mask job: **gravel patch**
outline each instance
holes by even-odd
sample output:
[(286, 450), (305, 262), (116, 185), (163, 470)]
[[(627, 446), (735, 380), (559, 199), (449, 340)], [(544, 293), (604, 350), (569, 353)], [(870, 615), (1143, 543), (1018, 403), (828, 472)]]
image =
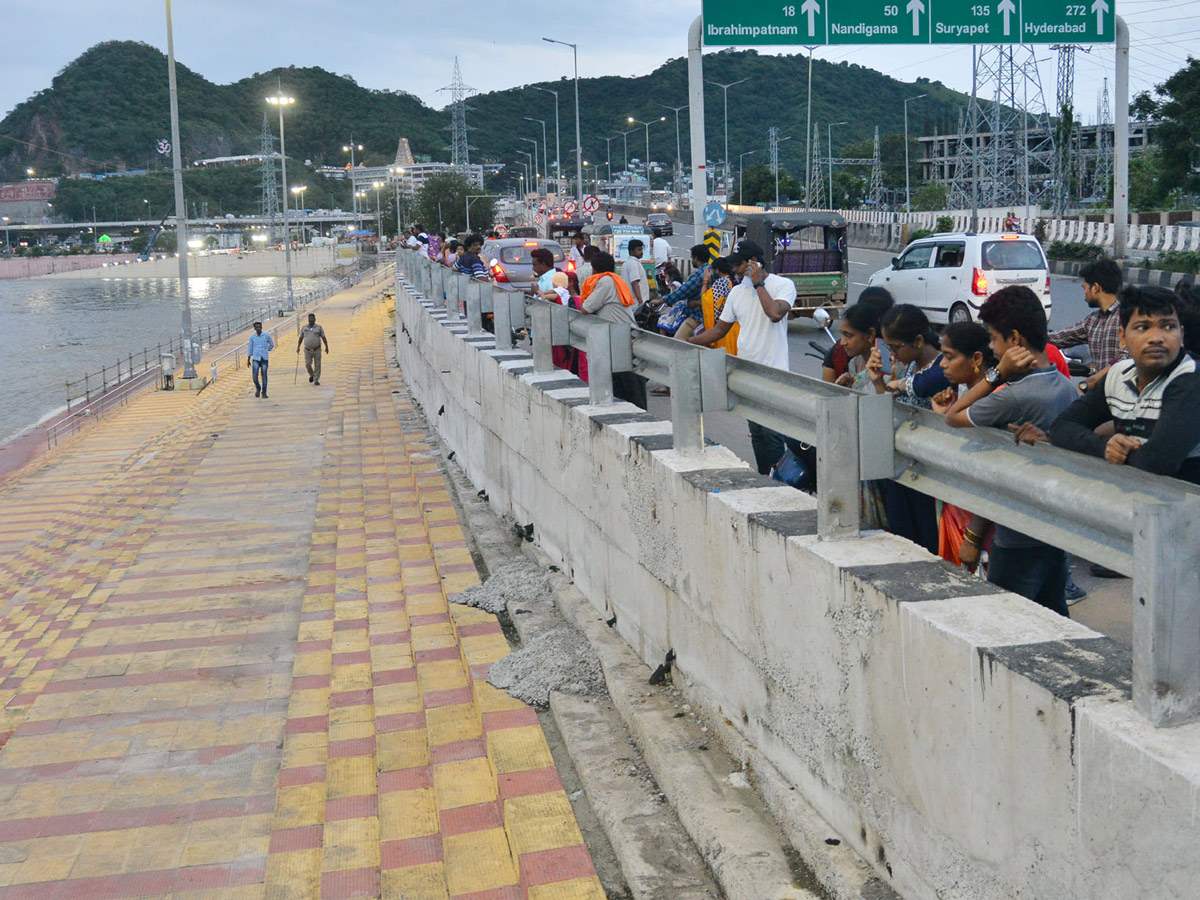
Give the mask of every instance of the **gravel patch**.
[(538, 636), (524, 646), (493, 664), (489, 671), (488, 682), (524, 702), (540, 708), (548, 708), (550, 692), (557, 691), (565, 693), (592, 696), (606, 696), (604, 677), (598, 658), (583, 634), (572, 626), (564, 623)]
[(512, 605), (513, 609), (523, 604), (527, 606), (550, 595), (550, 586), (547, 577), (538, 567), (527, 560), (521, 559), (507, 562), (495, 568), (484, 583), (466, 589), (450, 598), (451, 602), (482, 609), (493, 614), (499, 614)]

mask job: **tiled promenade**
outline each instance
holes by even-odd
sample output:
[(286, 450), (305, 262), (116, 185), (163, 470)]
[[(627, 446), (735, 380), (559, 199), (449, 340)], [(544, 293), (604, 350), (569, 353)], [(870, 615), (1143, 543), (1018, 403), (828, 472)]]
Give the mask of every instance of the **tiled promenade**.
[(482, 681), (488, 666), (508, 650), (493, 616), (447, 603), (446, 596), (478, 581), (454, 507), (396, 369), (385, 362), (388, 306), (363, 287), (341, 294), (317, 311), (332, 346), (319, 388), (293, 378), (295, 333), (286, 332), (273, 356), (269, 400), (255, 399), (244, 368), (199, 393), (149, 393), (0, 483), (0, 896), (4, 900), (116, 898), (344, 898), (594, 900), (604, 897), (533, 711)]

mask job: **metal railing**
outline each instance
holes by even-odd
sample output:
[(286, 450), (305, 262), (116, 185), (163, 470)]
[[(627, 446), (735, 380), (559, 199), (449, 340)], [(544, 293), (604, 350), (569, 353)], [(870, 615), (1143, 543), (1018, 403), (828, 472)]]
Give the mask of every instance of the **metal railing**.
[(865, 394), (631, 327), (608, 323), (563, 306), (532, 298), (460, 274), (413, 253), (401, 253), (396, 272), (432, 310), (444, 306), (448, 322), (466, 326), (468, 336), (483, 334), (483, 315), (492, 314), (497, 349), (513, 349), (513, 329), (530, 328), (535, 373), (553, 372), (552, 347), (569, 345), (587, 353), (590, 403), (612, 403), (612, 373), (631, 370), (670, 387), (673, 448), (682, 452), (700, 452), (704, 444), (704, 412), (733, 412), (793, 438), (815, 444), (818, 450), (818, 534), (827, 540), (860, 536), (860, 490), (863, 479), (892, 479), (1067, 551), (1099, 562), (1133, 578), (1133, 700), (1137, 709), (1158, 727), (1200, 721), (1200, 488), (1047, 445), (1017, 446), (1008, 434), (989, 428), (954, 429), (935, 413), (895, 403), (890, 395)]

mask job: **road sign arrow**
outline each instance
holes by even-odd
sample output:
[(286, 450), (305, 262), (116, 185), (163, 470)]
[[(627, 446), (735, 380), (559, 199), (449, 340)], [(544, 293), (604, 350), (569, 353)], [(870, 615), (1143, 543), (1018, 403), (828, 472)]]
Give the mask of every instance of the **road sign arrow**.
[(818, 0), (805, 0), (801, 7), (801, 12), (808, 15), (808, 33), (809, 37), (815, 37), (815, 16), (820, 13), (821, 8)]
[(1004, 20), (1003, 29), (1004, 36), (1010, 36), (1011, 32), (1010, 23), (1010, 16), (1016, 12), (1016, 7), (1012, 0), (1001, 0), (998, 6), (998, 10), (1003, 13)]
[[(909, 0), (906, 6), (906, 11), (912, 14), (913, 22), (913, 33), (914, 37), (918, 36), (920, 32), (920, 17), (926, 8), (923, 0)], [(1097, 0), (1097, 2), (1102, 2), (1102, 0)]]
[(1096, 13), (1097, 29), (1097, 35), (1103, 35), (1104, 31), (1104, 16), (1110, 9), (1109, 4), (1104, 0), (1094, 0), (1091, 6), (1092, 11)]

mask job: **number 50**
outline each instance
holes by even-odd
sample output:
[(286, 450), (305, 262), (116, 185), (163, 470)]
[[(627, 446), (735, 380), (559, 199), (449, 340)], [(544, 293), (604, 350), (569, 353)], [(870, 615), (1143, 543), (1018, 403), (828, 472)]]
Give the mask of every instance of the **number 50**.
[(897, 16), (899, 11), (898, 6), (894, 5), (886, 5), (883, 10), (885, 16)]

